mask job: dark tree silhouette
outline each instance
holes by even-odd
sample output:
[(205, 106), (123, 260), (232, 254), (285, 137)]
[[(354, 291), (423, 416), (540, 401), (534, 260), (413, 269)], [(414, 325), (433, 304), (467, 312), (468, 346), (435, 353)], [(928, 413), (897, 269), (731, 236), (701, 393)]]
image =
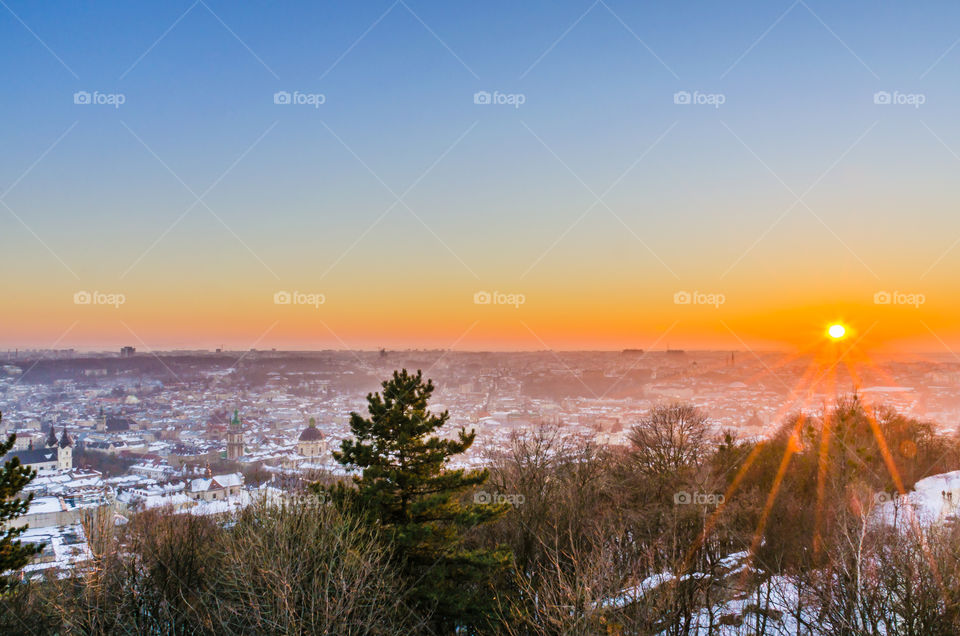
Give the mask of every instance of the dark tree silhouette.
[(448, 412), (434, 416), (426, 407), (435, 386), (428, 379), (425, 383), (419, 370), (414, 376), (404, 370), (394, 373), (391, 380), (382, 382), (383, 391), (367, 396), (369, 418), (352, 412), (350, 425), (354, 438), (343, 441), (339, 452), (333, 453), (336, 460), (349, 468), (362, 470), (362, 474), (353, 478), (355, 489), (339, 484), (329, 491), (334, 502), (360, 511), (384, 529), (411, 588), (411, 601), (424, 613), (430, 613), (438, 634), (482, 624), (491, 614), (496, 595), (490, 581), (510, 563), (510, 551), (499, 549), (466, 549), (463, 541), (466, 530), (502, 517), (510, 506), (506, 504), (462, 502), (464, 494), (488, 480), (488, 470), (447, 469), (448, 459), (469, 449), (476, 434), (461, 429), (454, 440), (433, 436), (448, 421)]
[[(26, 513), (33, 497), (32, 493), (22, 498), (18, 496), (21, 491), (36, 475), (36, 471), (21, 464), (17, 457), (6, 461), (0, 473), (0, 529), (10, 522)], [(0, 530), (0, 574), (21, 568), (29, 563), (42, 548), (42, 544), (22, 544), (19, 538), (29, 526), (25, 526)], [(14, 447), (16, 434), (11, 434), (5, 443), (0, 443), (0, 457), (4, 456)], [(6, 592), (15, 582), (8, 576), (0, 576), (0, 593)]]

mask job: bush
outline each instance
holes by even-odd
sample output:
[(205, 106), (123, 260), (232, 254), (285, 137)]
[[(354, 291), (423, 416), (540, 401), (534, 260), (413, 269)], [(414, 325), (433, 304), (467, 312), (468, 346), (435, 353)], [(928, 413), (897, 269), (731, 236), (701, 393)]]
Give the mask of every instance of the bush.
[(256, 504), (233, 517), (217, 519), (159, 511), (139, 512), (126, 526), (114, 527), (108, 515), (86, 520), (94, 558), (86, 567), (63, 579), (51, 574), (46, 580), (22, 585), (0, 608), (0, 631), (6, 633), (52, 634), (57, 633), (102, 634), (129, 633), (181, 634), (393, 634), (414, 631), (416, 622), (404, 606), (404, 591), (397, 588), (387, 553), (375, 533), (354, 518), (325, 506), (277, 507)]

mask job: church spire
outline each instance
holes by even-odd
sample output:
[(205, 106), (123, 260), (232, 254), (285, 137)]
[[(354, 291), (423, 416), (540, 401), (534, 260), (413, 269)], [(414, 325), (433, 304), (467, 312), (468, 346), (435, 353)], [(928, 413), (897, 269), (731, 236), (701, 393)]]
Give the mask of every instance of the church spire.
[(54, 425), (51, 423), (47, 438), (46, 439), (46, 446), (51, 447), (56, 446), (58, 442), (56, 433)]

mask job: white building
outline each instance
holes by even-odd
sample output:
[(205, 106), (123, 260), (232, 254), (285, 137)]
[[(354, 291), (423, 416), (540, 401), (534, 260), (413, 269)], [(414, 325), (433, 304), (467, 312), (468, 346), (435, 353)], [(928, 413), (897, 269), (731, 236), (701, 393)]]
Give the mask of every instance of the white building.
[(52, 425), (45, 446), (41, 448), (28, 447), (24, 450), (13, 450), (0, 459), (0, 463), (4, 463), (16, 457), (22, 465), (38, 470), (49, 469), (70, 470), (72, 466), (72, 440), (64, 427), (62, 434), (58, 441)]
[(226, 499), (239, 495), (243, 488), (244, 480), (242, 473), (223, 474), (204, 478), (191, 480), (187, 489), (187, 495), (193, 499), (200, 500), (207, 502)]

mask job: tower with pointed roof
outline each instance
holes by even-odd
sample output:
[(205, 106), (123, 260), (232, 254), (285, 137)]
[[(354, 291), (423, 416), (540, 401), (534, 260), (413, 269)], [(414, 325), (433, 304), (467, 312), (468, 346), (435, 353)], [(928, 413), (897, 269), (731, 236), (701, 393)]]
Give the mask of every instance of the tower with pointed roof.
[(55, 430), (54, 424), (51, 423), (49, 431), (45, 442), (45, 446), (50, 447), (56, 447), (58, 442), (57, 437)]
[[(72, 439), (67, 432), (65, 425), (57, 445), (57, 454), (58, 468), (62, 470), (68, 470), (72, 469), (72, 447), (73, 443)], [(53, 435), (55, 438), (55, 431)]]
[(227, 434), (227, 459), (232, 460), (238, 460), (244, 453), (243, 433), (238, 412), (235, 408), (233, 417), (230, 422)]

